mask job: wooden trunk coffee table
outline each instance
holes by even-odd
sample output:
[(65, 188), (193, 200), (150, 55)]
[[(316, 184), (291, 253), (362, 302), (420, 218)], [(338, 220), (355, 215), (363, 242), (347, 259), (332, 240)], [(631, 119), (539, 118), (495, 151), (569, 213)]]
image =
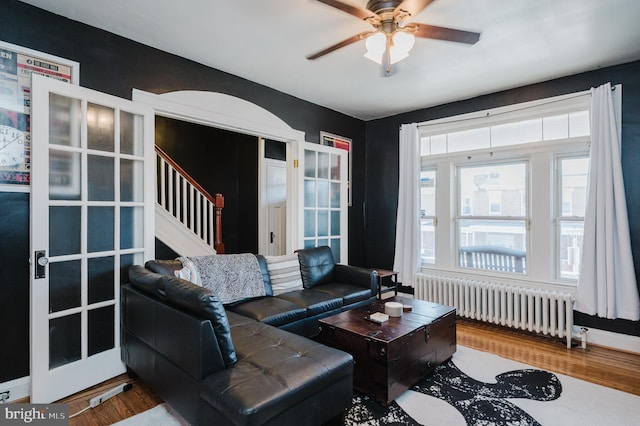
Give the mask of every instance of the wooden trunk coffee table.
[[(449, 359), (456, 352), (456, 315), (455, 308), (405, 297), (398, 296), (383, 300), (377, 300), (366, 306), (347, 311), (319, 320), (320, 333), (319, 338), (322, 343), (345, 351), (353, 355), (355, 363), (354, 370), (354, 388), (372, 397), (379, 402), (388, 405), (403, 392), (415, 384), (438, 365)], [(371, 313), (384, 312), (384, 303), (389, 301), (399, 302), (411, 307), (411, 311), (404, 311), (402, 317), (391, 317), (380, 325), (366, 319)]]

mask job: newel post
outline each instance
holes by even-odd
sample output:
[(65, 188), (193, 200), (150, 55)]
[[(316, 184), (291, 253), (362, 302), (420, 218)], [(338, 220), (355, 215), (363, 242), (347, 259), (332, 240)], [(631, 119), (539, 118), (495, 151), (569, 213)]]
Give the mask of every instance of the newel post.
[(221, 193), (216, 193), (214, 197), (215, 199), (215, 235), (214, 248), (218, 254), (224, 254), (225, 247), (222, 238), (222, 210), (224, 207), (224, 197)]

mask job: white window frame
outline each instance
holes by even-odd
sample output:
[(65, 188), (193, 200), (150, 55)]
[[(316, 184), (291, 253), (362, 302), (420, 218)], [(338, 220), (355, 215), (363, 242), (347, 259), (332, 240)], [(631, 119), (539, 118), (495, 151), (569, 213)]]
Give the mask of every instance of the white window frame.
[[(589, 156), (590, 136), (578, 137), (462, 152), (421, 156), (421, 170), (436, 169), (436, 245), (435, 264), (421, 264), (423, 271), (434, 270), (458, 273), (466, 275), (488, 276), (507, 279), (511, 282), (525, 281), (540, 284), (576, 285), (576, 281), (560, 279), (558, 246), (559, 228), (557, 217), (562, 208), (557, 206), (557, 158)], [(528, 209), (527, 262), (526, 273), (521, 274), (469, 269), (458, 267), (458, 233), (456, 219), (459, 211), (456, 169), (462, 165), (477, 165), (528, 160)], [(590, 92), (581, 92), (567, 95), (431, 121), (419, 124), (422, 136), (438, 135), (468, 129), (580, 111), (589, 110)]]
[(554, 218), (555, 230), (554, 234), (555, 238), (554, 245), (556, 251), (555, 260), (556, 263), (555, 268), (556, 273), (555, 278), (557, 282), (565, 282), (571, 284), (576, 284), (576, 280), (562, 278), (561, 263), (561, 258), (558, 252), (561, 248), (561, 226), (562, 222), (573, 222), (582, 221), (584, 230), (584, 216), (572, 216), (564, 215), (563, 211), (562, 188), (562, 171), (560, 165), (561, 161), (574, 159), (589, 158), (589, 153), (577, 153), (569, 153), (559, 154), (555, 156), (555, 188), (556, 194), (555, 201)]

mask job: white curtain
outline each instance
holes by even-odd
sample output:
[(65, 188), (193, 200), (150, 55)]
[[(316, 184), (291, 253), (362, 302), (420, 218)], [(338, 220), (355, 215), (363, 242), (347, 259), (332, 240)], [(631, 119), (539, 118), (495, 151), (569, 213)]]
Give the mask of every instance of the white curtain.
[(585, 215), (582, 264), (578, 286), (575, 309), (584, 313), (610, 319), (621, 318), (635, 321), (640, 318), (640, 303), (632, 255), (624, 186), (620, 158), (620, 148), (615, 121), (611, 90), (611, 84), (607, 84), (591, 90), (591, 142), (587, 208)]
[(394, 271), (399, 272), (398, 279), (404, 285), (413, 286), (414, 275), (418, 270), (420, 259), (420, 138), (417, 123), (402, 124), (400, 131), (399, 146), (399, 187), (394, 266)]

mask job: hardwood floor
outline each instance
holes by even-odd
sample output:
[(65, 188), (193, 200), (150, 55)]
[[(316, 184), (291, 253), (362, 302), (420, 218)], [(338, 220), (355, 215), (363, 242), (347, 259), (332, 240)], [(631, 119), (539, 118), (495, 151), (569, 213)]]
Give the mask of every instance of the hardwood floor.
[[(590, 346), (585, 350), (575, 348), (568, 350), (564, 344), (558, 340), (473, 321), (459, 319), (457, 325), (457, 338), (458, 344), (483, 351), (538, 367), (630, 393), (640, 396), (640, 355), (620, 352), (605, 348)], [(132, 383), (132, 389), (116, 396), (70, 420), (70, 425), (97, 426), (111, 424), (151, 408), (162, 401), (141, 382), (123, 375), (58, 402), (69, 403), (69, 413), (73, 414), (88, 406), (91, 398), (109, 390), (121, 383)]]
[(587, 350), (577, 348), (567, 349), (566, 344), (555, 338), (551, 338), (479, 322), (459, 319), (457, 323), (457, 342), (461, 345), (487, 352), (543, 369), (566, 375), (640, 396), (640, 355), (617, 351), (607, 348), (587, 344)]
[(156, 395), (142, 382), (136, 378), (130, 378), (127, 374), (123, 374), (101, 384), (66, 398), (57, 402), (69, 404), (69, 416), (79, 412), (89, 406), (89, 402), (92, 398), (100, 395), (123, 383), (132, 383), (132, 388), (111, 398), (94, 408), (83, 412), (75, 417), (71, 418), (69, 424), (72, 425), (95, 426), (109, 425), (150, 409), (163, 401)]

